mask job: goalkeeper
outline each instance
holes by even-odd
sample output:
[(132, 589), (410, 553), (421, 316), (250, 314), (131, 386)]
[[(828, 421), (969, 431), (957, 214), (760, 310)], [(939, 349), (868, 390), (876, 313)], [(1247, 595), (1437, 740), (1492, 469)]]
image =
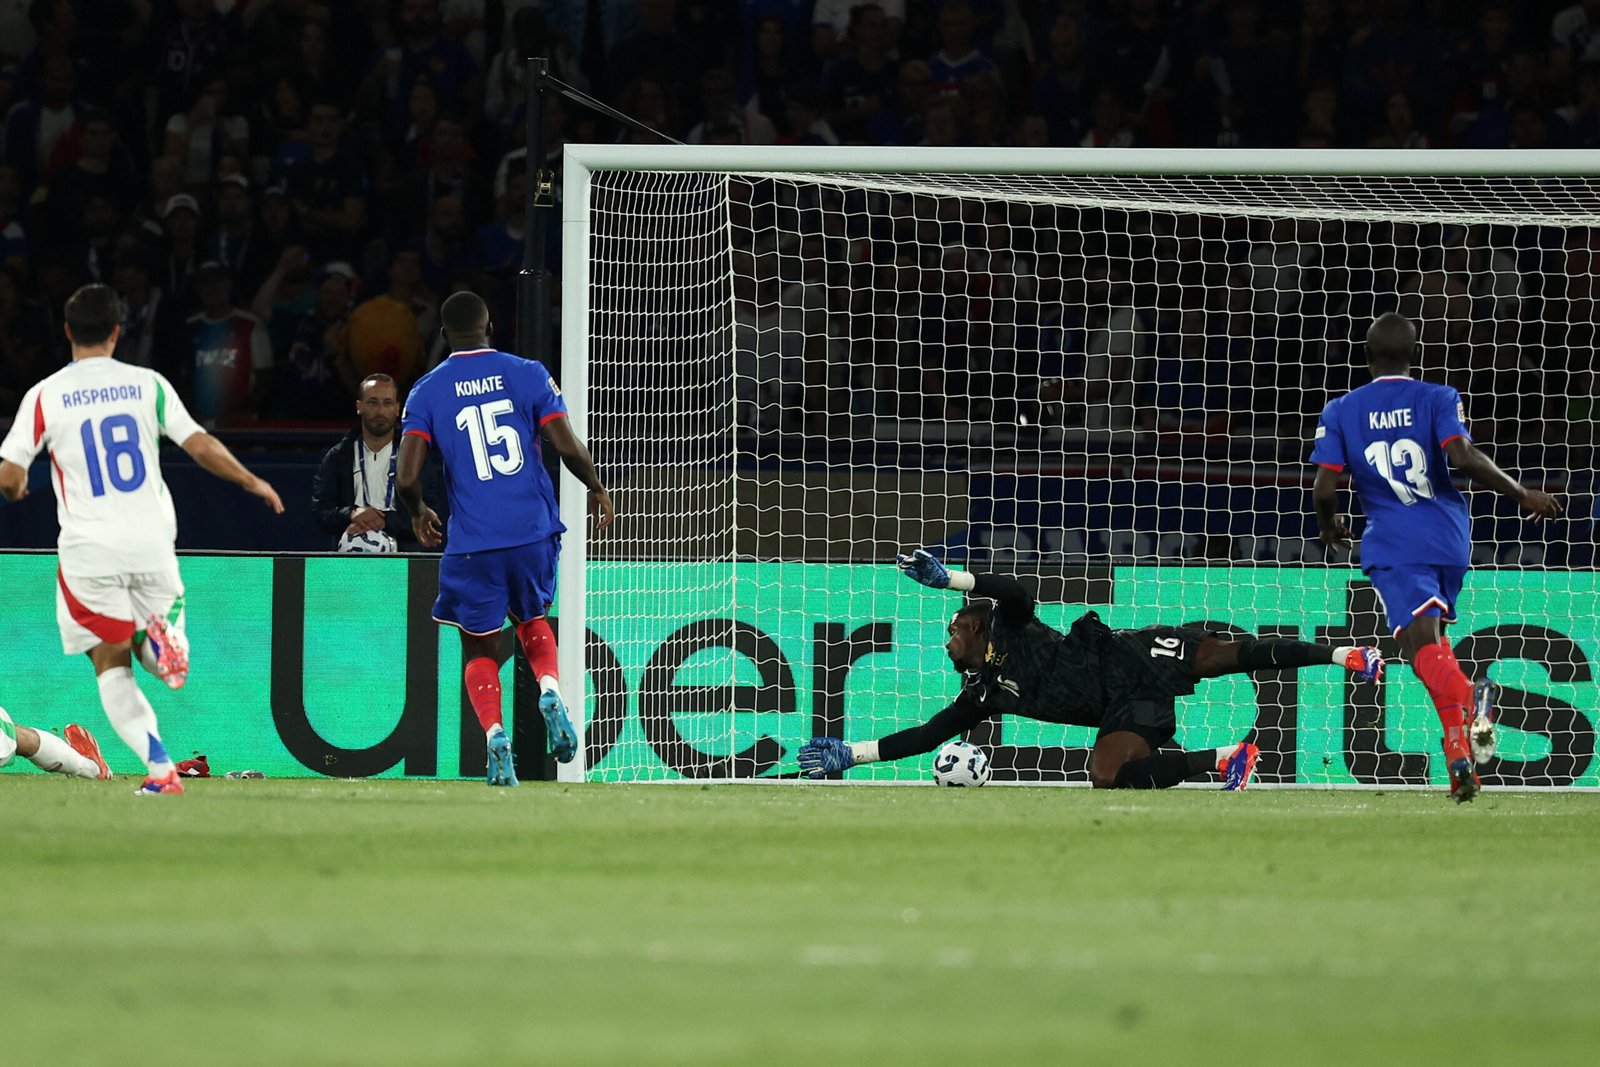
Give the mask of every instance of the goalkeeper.
[(896, 557), (903, 572), (923, 586), (969, 592), (980, 598), (958, 609), (948, 627), (947, 655), (966, 680), (956, 700), (923, 724), (873, 741), (847, 743), (837, 738), (814, 738), (797, 752), (802, 772), (815, 779), (862, 764), (923, 754), (991, 717), (1006, 714), (1098, 729), (1087, 770), (1095, 788), (1166, 788), (1193, 777), (1218, 773), (1229, 791), (1248, 786), (1259, 754), (1257, 746), (1243, 742), (1204, 751), (1158, 751), (1175, 737), (1175, 698), (1193, 693), (1197, 680), (1253, 671), (1339, 664), (1365, 682), (1379, 681), (1385, 664), (1375, 647), (1334, 646), (1277, 638), (1228, 639), (1200, 628), (1159, 626), (1113, 631), (1091, 610), (1061, 634), (1036, 618), (1034, 596), (1013, 577), (950, 571), (925, 549)]

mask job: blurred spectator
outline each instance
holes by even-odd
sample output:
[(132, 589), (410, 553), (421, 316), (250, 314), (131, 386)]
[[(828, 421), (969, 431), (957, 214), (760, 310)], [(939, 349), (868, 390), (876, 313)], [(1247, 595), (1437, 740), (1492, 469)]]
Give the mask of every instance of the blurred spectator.
[(344, 118), (337, 101), (319, 100), (310, 105), (309, 118), (310, 155), (289, 167), (284, 182), (289, 199), (294, 203), (306, 241), (318, 259), (355, 259), (368, 221), (368, 177), (358, 158), (343, 146)]
[(1298, 50), (1295, 69), (1296, 82), (1301, 89), (1320, 84), (1337, 83), (1343, 71), (1343, 56), (1349, 34), (1342, 21), (1336, 0), (1302, 0), (1298, 38)]
[(1079, 142), (1081, 147), (1131, 147), (1139, 143), (1134, 133), (1127, 109), (1112, 89), (1102, 89), (1094, 97), (1091, 114), (1092, 124)]
[(284, 74), (275, 78), (267, 91), (257, 101), (250, 127), (255, 133), (252, 146), (251, 167), (253, 177), (261, 181), (277, 181), (295, 164), (311, 155), (307, 96), (304, 85), (292, 75)]
[(1344, 142), (1339, 125), (1339, 100), (1335, 86), (1325, 84), (1312, 87), (1306, 94), (1302, 104), (1302, 122), (1297, 142), (1299, 148), (1325, 148), (1342, 147)]
[(1440, 103), (1441, 73), (1439, 68), (1440, 50), (1436, 37), (1412, 23), (1411, 0), (1387, 0), (1374, 6), (1374, 19), (1354, 32), (1346, 54), (1343, 75), (1343, 106), (1363, 124), (1380, 120), (1385, 104), (1395, 92), (1406, 92), (1412, 103), (1432, 115)]
[(199, 204), (193, 196), (181, 192), (169, 199), (163, 212), (163, 231), (162, 266), (157, 275), (157, 284), (181, 302), (185, 302), (189, 295), (189, 284), (199, 263), (202, 250), (200, 235)]
[(383, 374), (392, 378), (406, 391), (424, 369), (425, 335), (431, 341), (432, 326), (425, 333), (417, 315), (428, 316), (434, 326), (438, 321), (433, 301), (421, 284), (421, 261), (417, 251), (402, 248), (392, 256), (388, 269), (389, 289), (358, 304), (349, 316), (346, 344), (348, 359), (338, 366), (347, 388), (354, 392), (358, 383), (374, 374)]
[[(1175, 60), (1171, 29), (1160, 13), (1158, 0), (1128, 0), (1126, 15), (1106, 28), (1097, 50), (1099, 83), (1125, 113), (1118, 125), (1127, 122), (1126, 111), (1133, 111), (1140, 117), (1147, 133), (1159, 144), (1170, 140), (1171, 119), (1166, 105), (1167, 87), (1173, 72), (1184, 68), (1181, 53)], [(1091, 121), (1103, 126), (1101, 95), (1097, 93), (1093, 104)]]
[(38, 97), (16, 103), (5, 116), (4, 159), (20, 168), (26, 188), (30, 189), (48, 177), (52, 156), (58, 142), (74, 127), (85, 106), (76, 95), (77, 70), (71, 59), (63, 54), (46, 59), (41, 70)]
[(119, 220), (133, 208), (137, 184), (132, 158), (118, 141), (112, 115), (104, 110), (91, 109), (84, 112), (74, 138), (78, 149), (73, 160), (58, 167), (48, 180), (44, 210), (49, 234), (56, 240), (67, 239), (76, 232), (87, 201), (91, 196), (103, 196), (115, 206)]
[(411, 241), (409, 247), (420, 254), (423, 281), (437, 292), (447, 290), (453, 280), (462, 277), (471, 267), (471, 253), (461, 200), (453, 196), (442, 196), (432, 201), (428, 208), (426, 228), (422, 234)]
[(883, 7), (868, 3), (851, 7), (848, 37), (841, 39), (844, 54), (827, 68), (824, 80), (827, 97), (829, 123), (843, 140), (850, 143), (866, 143), (870, 119), (885, 108), (894, 95), (897, 71), (889, 51), (891, 36), (890, 24)]
[(257, 416), (272, 380), (273, 356), (265, 327), (257, 317), (236, 307), (232, 298), (232, 281), (225, 266), (214, 260), (199, 265), (195, 277), (195, 288), (201, 310), (187, 319), (187, 359), (180, 378), (191, 411), (204, 426), (224, 425)]
[(26, 269), (29, 246), (28, 229), (24, 215), (25, 207), (22, 195), (22, 175), (14, 163), (0, 161), (0, 265), (21, 271)]
[(927, 60), (935, 92), (942, 95), (959, 94), (968, 83), (980, 80), (998, 80), (999, 69), (993, 60), (974, 45), (975, 20), (972, 5), (966, 0), (946, 0), (939, 12), (937, 25), (940, 49)]
[(315, 305), (316, 293), (310, 284), (311, 270), (309, 252), (303, 245), (291, 244), (281, 249), (272, 269), (252, 298), (251, 311), (266, 324), (272, 349), (276, 353), (289, 353), (299, 335), (300, 326)]
[(1050, 143), (1061, 145), (1076, 144), (1083, 135), (1086, 107), (1086, 93), (1091, 81), (1091, 66), (1085, 51), (1079, 23), (1075, 18), (1064, 15), (1055, 20), (1050, 29), (1048, 58), (1042, 65), (1033, 85), (1032, 96), (1034, 107), (1048, 124)]
[[(652, 130), (674, 138), (679, 131), (676, 105), (661, 83), (651, 78), (641, 78), (633, 81), (621, 91), (622, 111)], [(643, 144), (661, 144), (661, 139), (628, 126), (618, 140), (624, 143)]]
[(608, 68), (616, 77), (617, 85), (624, 79), (648, 79), (661, 85), (675, 106), (685, 101), (687, 90), (696, 75), (692, 65), (698, 51), (695, 45), (676, 29), (677, 6), (675, 0), (638, 0), (640, 26), (636, 34), (616, 47), (607, 57)]
[(1591, 148), (1600, 147), (1600, 63), (1585, 63), (1577, 70), (1575, 95), (1571, 105), (1562, 111), (1561, 116), (1568, 129), (1569, 148)]
[(533, 56), (544, 56), (550, 60), (549, 74), (582, 91), (590, 91), (590, 82), (578, 65), (571, 43), (552, 29), (544, 13), (535, 6), (526, 6), (511, 14), (510, 33), (502, 49), (493, 57), (486, 75), (484, 113), (488, 120), (502, 127), (511, 127), (526, 120), (526, 58)]
[[(401, 412), (400, 392), (396, 382), (386, 374), (372, 374), (359, 382), (355, 406), (359, 425), (344, 435), (324, 456), (313, 481), (312, 506), (317, 527), (337, 541), (345, 535), (376, 531), (390, 538), (403, 552), (421, 549), (413, 535), (410, 519), (393, 488), (398, 454), (397, 429)], [(438, 463), (425, 464), (423, 471), (424, 491), (431, 499), (445, 499)]]
[(349, 410), (353, 395), (346, 389), (341, 364), (347, 360), (347, 329), (354, 291), (355, 273), (348, 263), (332, 262), (325, 266), (316, 282), (311, 310), (302, 318), (294, 341), (279, 368), (278, 407), (298, 418), (333, 421)]
[(427, 164), (401, 177), (387, 199), (389, 237), (391, 245), (399, 246), (417, 235), (435, 200), (447, 196), (457, 199), (468, 213), (466, 224), (475, 228), (485, 220), (477, 214), (489, 205), (489, 187), (485, 180), (468, 168), (469, 147), (464, 126), (457, 116), (445, 114), (436, 119), (427, 149)]
[(711, 68), (700, 77), (700, 99), (702, 119), (686, 134), (685, 141), (692, 144), (708, 143), (707, 136), (708, 131), (732, 129), (737, 138), (733, 143), (756, 144), (771, 144), (778, 138), (776, 130), (761, 112), (738, 108), (736, 97), (736, 82), (731, 72), (725, 68)]
[(30, 309), (25, 301), (21, 272), (10, 266), (0, 266), (0, 411), (14, 411), (24, 392), (53, 368), (46, 368), (43, 361), (44, 354), (36, 339), (41, 330), (38, 322), (28, 323)]
[(155, 61), (152, 80), (157, 93), (157, 119), (163, 126), (169, 117), (192, 106), (202, 87), (213, 77), (224, 75), (228, 44), (224, 19), (216, 10), (211, 0), (172, 0), (171, 9), (156, 32)]
[(35, 6), (31, 0), (3, 0), (0, 4), (0, 65), (15, 65), (32, 47), (37, 37), (29, 17), (31, 8)]
[(892, 50), (899, 39), (905, 23), (906, 0), (879, 0), (865, 4), (857, 0), (816, 0), (812, 12), (812, 46), (814, 54), (820, 57), (829, 58), (848, 54), (856, 42), (849, 40), (856, 35), (856, 23), (863, 9), (876, 9), (883, 17), (883, 45), (886, 50)]
[(799, 83), (809, 72), (811, 63), (795, 58), (781, 18), (766, 17), (756, 23), (753, 47), (741, 71), (740, 86), (740, 104), (759, 113), (775, 127), (782, 127), (786, 122), (784, 91), (788, 86)]
[(442, 35), (439, 0), (401, 0), (396, 11), (395, 26), (397, 43), (381, 48), (360, 88), (368, 111), (376, 115), (390, 137), (406, 128), (406, 108), (410, 90), (419, 77), (426, 76), (442, 101), (474, 103), (482, 100), (479, 67), (461, 43)]
[(1422, 149), (1432, 147), (1429, 138), (1416, 127), (1409, 96), (1403, 92), (1396, 92), (1390, 97), (1385, 110), (1385, 123), (1368, 140), (1368, 148), (1385, 148)]
[(184, 339), (181, 335), (184, 324), (173, 300), (152, 282), (149, 264), (141, 254), (121, 254), (112, 265), (111, 284), (123, 301), (125, 316), (114, 354), (118, 360), (136, 365), (155, 368), (172, 377), (177, 377), (179, 368), (173, 365), (174, 355), (182, 349)]
[(1600, 61), (1600, 0), (1582, 0), (1556, 12), (1551, 23), (1551, 55), (1556, 64), (1556, 74), (1563, 77), (1578, 63)]
[(898, 68), (894, 103), (873, 117), (868, 124), (868, 133), (874, 143), (889, 145), (911, 145), (923, 142), (926, 110), (934, 98), (931, 74), (927, 64), (919, 60), (907, 60)]
[(208, 194), (219, 163), (224, 155), (231, 155), (242, 160), (249, 158), (249, 125), (246, 119), (232, 112), (228, 105), (228, 80), (219, 75), (203, 81), (185, 110), (174, 113), (166, 123), (164, 137), (164, 154), (184, 163), (183, 182), (187, 190), (198, 195)]
[(815, 85), (807, 83), (790, 87), (786, 94), (785, 132), (778, 137), (779, 143), (803, 145), (838, 145), (839, 139), (822, 114), (823, 97), (821, 91)]
[[(1564, 135), (1564, 124), (1546, 102), (1543, 81), (1544, 68), (1540, 56), (1531, 50), (1519, 49), (1511, 54), (1505, 68), (1504, 87), (1491, 99), (1485, 100), (1476, 114), (1459, 113), (1452, 118), (1457, 124), (1470, 118), (1470, 123), (1461, 135), (1462, 143), (1468, 147), (1487, 148), (1507, 147), (1516, 128), (1515, 118), (1521, 112), (1531, 112), (1534, 119), (1544, 124), (1540, 131), (1558, 140), (1560, 135), (1548, 134), (1549, 124), (1554, 123)], [(1527, 138), (1530, 119), (1524, 118), (1521, 133)], [(1525, 144), (1521, 147), (1544, 147)]]
[(238, 292), (254, 294), (271, 269), (276, 253), (258, 238), (254, 218), (255, 214), (248, 178), (241, 174), (235, 174), (218, 181), (215, 205), (215, 224), (204, 240), (207, 258), (219, 261), (227, 268)]
[[(489, 274), (505, 277), (517, 271), (522, 262), (526, 232), (526, 171), (508, 179), (504, 192), (497, 199), (496, 220), (479, 228), (475, 236), (473, 263), (474, 269)], [(420, 258), (418, 268), (420, 281)]]
[(1260, 0), (1229, 0), (1225, 8), (1226, 34), (1204, 60), (1214, 96), (1215, 115), (1206, 117), (1193, 132), (1194, 140), (1223, 146), (1277, 144), (1287, 119), (1281, 87), (1289, 83), (1291, 73), (1281, 43), (1262, 34)]

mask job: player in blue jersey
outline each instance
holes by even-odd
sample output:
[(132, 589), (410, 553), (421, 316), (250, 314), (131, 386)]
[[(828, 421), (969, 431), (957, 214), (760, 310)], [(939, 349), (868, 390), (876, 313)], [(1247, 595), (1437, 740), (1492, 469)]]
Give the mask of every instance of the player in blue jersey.
[(1368, 331), (1366, 353), (1374, 380), (1327, 404), (1317, 426), (1310, 460), (1319, 466), (1312, 494), (1323, 542), (1349, 548), (1351, 533), (1338, 513), (1339, 476), (1346, 470), (1368, 519), (1361, 545), (1362, 567), (1377, 592), (1400, 648), (1431, 696), (1443, 727), (1452, 798), (1467, 802), (1482, 788), (1475, 766), (1493, 755), (1492, 685), (1484, 678), (1475, 686), (1467, 679), (1444, 636), (1444, 627), (1456, 621), (1455, 607), (1470, 560), (1470, 516), (1465, 498), (1450, 479), (1452, 467), (1479, 485), (1515, 500), (1536, 520), (1558, 516), (1564, 508), (1551, 494), (1519, 484), (1472, 444), (1459, 394), (1451, 387), (1422, 382), (1410, 376), (1416, 345), (1416, 329), (1408, 319), (1390, 312), (1377, 319)]
[[(452, 354), (415, 384), (406, 400), (396, 484), (423, 547), (445, 545), (433, 618), (459, 628), (467, 664), (464, 673), (468, 696), (487, 736), (489, 785), (517, 785), (510, 741), (503, 727), (497, 654), (502, 626), (509, 616), (541, 690), (539, 705), (547, 725), (552, 752), (564, 763), (574, 758), (577, 740), (559, 691), (555, 639), (545, 616), (553, 595), (562, 524), (553, 487), (540, 459), (540, 434), (556, 451), (567, 468), (588, 487), (590, 509), (602, 530), (614, 519), (613, 505), (588, 452), (567, 424), (565, 403), (548, 371), (538, 362), (493, 349), (487, 305), (472, 292), (451, 295), (441, 307), (441, 325)], [(447, 538), (442, 538), (437, 515), (422, 499), (420, 475), (430, 446), (441, 453), (450, 508)]]

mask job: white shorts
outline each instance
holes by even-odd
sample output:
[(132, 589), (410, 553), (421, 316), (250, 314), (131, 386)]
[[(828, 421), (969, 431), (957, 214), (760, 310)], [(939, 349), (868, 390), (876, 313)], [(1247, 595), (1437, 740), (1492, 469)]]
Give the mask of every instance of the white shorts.
[(4, 767), (13, 757), (17, 750), (14, 724), (3, 708), (0, 708), (0, 767)]
[(67, 576), (58, 570), (57, 595), (57, 615), (64, 652), (69, 655), (86, 652), (102, 642), (113, 643), (130, 640), (145, 629), (148, 618), (155, 614), (182, 630), (184, 617), (184, 589), (175, 560), (167, 569), (144, 573), (91, 577)]

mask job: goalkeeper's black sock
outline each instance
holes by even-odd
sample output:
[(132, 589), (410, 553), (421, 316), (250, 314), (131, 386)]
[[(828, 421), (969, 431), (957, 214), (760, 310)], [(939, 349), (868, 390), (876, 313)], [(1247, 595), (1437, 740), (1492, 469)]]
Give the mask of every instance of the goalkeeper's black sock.
[(1198, 752), (1160, 752), (1144, 758), (1127, 762), (1120, 768), (1114, 781), (1114, 788), (1154, 789), (1171, 787), (1193, 776), (1214, 771), (1217, 757), (1212, 749)]
[(1335, 649), (1331, 646), (1278, 638), (1249, 638), (1240, 642), (1238, 657), (1242, 669), (1246, 671), (1293, 668), (1337, 662)]

